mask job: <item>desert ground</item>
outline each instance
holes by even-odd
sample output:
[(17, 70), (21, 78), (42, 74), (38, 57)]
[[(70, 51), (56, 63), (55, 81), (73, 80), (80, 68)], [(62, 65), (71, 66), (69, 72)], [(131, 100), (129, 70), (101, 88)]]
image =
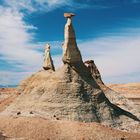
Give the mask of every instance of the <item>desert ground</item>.
[(108, 84), (108, 88), (109, 87), (114, 90), (120, 93), (122, 93), (122, 95), (131, 100), (137, 104), (140, 105), (140, 83), (131, 83), (127, 84)]
[[(51, 120), (42, 118), (38, 116), (39, 117), (24, 117), (19, 115), (18, 117), (12, 117), (8, 116), (6, 117), (0, 116), (0, 140), (60, 140), (112, 140), (139, 140), (140, 138), (140, 134), (132, 132), (127, 132), (124, 130), (120, 131), (106, 126), (101, 125), (97, 123), (85, 123), (73, 121)], [(116, 91), (121, 93), (124, 96), (131, 100), (135, 103), (140, 107), (140, 83), (131, 83), (129, 84), (108, 84), (107, 86), (112, 89)], [(16, 89), (17, 88), (1, 88), (0, 91), (0, 111), (2, 111), (14, 101), (19, 94)]]

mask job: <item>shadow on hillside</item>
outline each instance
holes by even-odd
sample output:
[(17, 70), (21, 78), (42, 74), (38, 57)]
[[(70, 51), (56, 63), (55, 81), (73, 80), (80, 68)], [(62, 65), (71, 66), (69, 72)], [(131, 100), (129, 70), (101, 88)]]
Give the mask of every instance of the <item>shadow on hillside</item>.
[[(113, 113), (114, 116), (118, 117), (122, 115), (126, 116), (136, 121), (140, 122), (140, 119), (136, 117), (136, 116), (129, 112), (123, 109), (122, 109), (114, 104), (113, 105), (105, 95), (103, 91), (101, 92), (95, 97), (97, 100), (97, 101), (99, 104), (105, 101), (108, 105), (109, 106), (114, 110)], [(100, 89), (100, 87), (97, 83), (96, 81), (92, 76), (87, 68), (84, 64), (85, 63), (79, 62), (79, 64), (76, 63), (76, 64), (69, 65), (81, 76), (82, 79), (94, 88)], [(91, 94), (90, 96), (92, 96)]]

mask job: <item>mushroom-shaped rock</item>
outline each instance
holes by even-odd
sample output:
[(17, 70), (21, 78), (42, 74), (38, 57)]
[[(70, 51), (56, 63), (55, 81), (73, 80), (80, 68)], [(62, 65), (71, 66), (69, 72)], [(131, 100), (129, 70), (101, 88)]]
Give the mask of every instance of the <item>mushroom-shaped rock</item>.
[(87, 67), (91, 73), (94, 79), (96, 79), (99, 84), (104, 84), (102, 80), (101, 75), (97, 67), (94, 62), (94, 60), (88, 60), (83, 63), (87, 66)]
[(55, 69), (52, 58), (51, 59), (50, 46), (48, 43), (45, 48), (44, 58), (43, 69), (45, 70), (49, 70), (50, 69), (54, 71), (55, 71)]
[(82, 58), (79, 50), (77, 46), (75, 34), (75, 32), (73, 28), (72, 21), (71, 17), (75, 15), (71, 13), (65, 13), (64, 16), (65, 17), (67, 18), (67, 22), (65, 26), (64, 37), (64, 44), (62, 45), (63, 51), (63, 57), (62, 59), (65, 65), (65, 63), (71, 64), (79, 62), (83, 61), (82, 60)]
[(75, 14), (73, 13), (64, 13), (64, 17), (67, 18), (72, 18), (70, 17), (75, 16)]

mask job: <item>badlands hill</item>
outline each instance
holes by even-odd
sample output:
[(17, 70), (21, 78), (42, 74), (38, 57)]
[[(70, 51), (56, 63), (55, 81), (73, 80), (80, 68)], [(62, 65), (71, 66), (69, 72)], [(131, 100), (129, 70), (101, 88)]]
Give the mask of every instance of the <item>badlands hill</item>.
[[(14, 137), (32, 139), (101, 139), (113, 139), (114, 135), (117, 138), (124, 138), (125, 136), (129, 138), (140, 138), (139, 134), (126, 133), (106, 127), (109, 126), (121, 130), (137, 132), (138, 133), (140, 130), (140, 124), (139, 126), (140, 118), (140, 113), (137, 109), (135, 104), (124, 97), (120, 93), (116, 92), (104, 85), (100, 73), (93, 60), (83, 62), (82, 57), (80, 51), (77, 46), (75, 34), (72, 23), (72, 17), (75, 14), (67, 13), (63, 15), (67, 18), (67, 22), (65, 26), (65, 38), (64, 42), (62, 46), (63, 52), (63, 56), (62, 58), (64, 65), (55, 71), (55, 68), (51, 57), (50, 50), (50, 45), (47, 45), (45, 49), (45, 56), (44, 60), (43, 69), (32, 75), (26, 79), (21, 82), (17, 89), (19, 94), (17, 98), (10, 104), (0, 112), (0, 120), (3, 120), (0, 124), (0, 128), (3, 136), (5, 131), (10, 137)], [(94, 134), (99, 131), (102, 131), (102, 135)], [(113, 133), (111, 133), (105, 134), (108, 130)], [(100, 126), (100, 124), (104, 125), (106, 126)]]
[[(127, 130), (120, 131), (107, 127), (101, 125), (97, 123), (83, 123), (68, 121), (64, 121), (60, 120), (54, 121), (41, 118), (40, 116), (36, 117), (12, 117), (6, 116), (8, 117), (2, 117), (1, 115), (0, 120), (0, 140), (6, 140), (16, 138), (16, 140), (46, 140), (52, 139), (57, 140), (58, 138), (61, 139), (72, 140), (70, 139), (85, 140), (89, 139), (96, 140), (117, 140), (115, 139), (119, 140), (123, 139), (128, 140), (126, 139), (133, 140), (139, 140), (140, 138), (140, 134), (135, 133), (137, 128), (133, 129), (130, 133), (126, 132)], [(120, 92), (126, 90), (131, 96), (133, 99), (133, 94), (137, 93), (136, 94), (140, 96), (140, 83), (133, 83), (129, 84), (110, 84), (106, 86), (108, 86), (116, 91), (119, 91), (121, 95), (124, 94), (124, 93)], [(15, 89), (3, 88), (1, 89), (0, 90), (0, 108), (5, 108), (12, 102), (16, 99), (17, 95), (17, 90)], [(127, 92), (125, 92), (125, 95), (127, 98)], [(123, 86), (124, 87), (126, 88), (122, 90)], [(128, 99), (131, 100), (129, 97), (128, 95)], [(140, 109), (140, 104), (139, 107)], [(9, 126), (10, 123), (10, 128)], [(135, 93), (134, 92), (135, 89)]]

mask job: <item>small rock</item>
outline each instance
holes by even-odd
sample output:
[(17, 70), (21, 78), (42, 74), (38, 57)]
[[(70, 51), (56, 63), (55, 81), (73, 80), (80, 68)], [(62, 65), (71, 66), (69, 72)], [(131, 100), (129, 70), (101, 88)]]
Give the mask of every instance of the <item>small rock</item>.
[(20, 115), (21, 113), (22, 112), (17, 112), (17, 115)]
[(32, 110), (31, 112), (30, 110), (30, 114), (33, 114)]

